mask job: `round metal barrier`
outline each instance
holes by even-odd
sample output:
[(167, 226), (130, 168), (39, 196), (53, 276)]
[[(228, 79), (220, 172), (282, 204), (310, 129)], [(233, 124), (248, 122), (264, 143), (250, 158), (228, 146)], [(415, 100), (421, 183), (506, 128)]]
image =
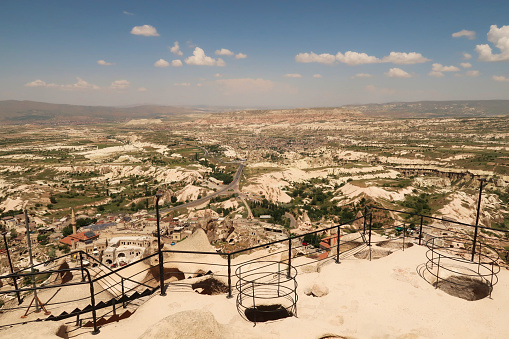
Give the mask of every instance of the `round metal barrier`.
[(488, 247), (479, 242), (476, 247), (479, 246), (479, 251), (474, 255), (474, 260), (470, 260), (470, 249), (466, 248), (462, 245), (472, 240), (457, 236), (431, 237), (426, 243), (428, 249), (426, 253), (427, 260), (423, 277), (436, 288), (438, 288), (451, 295), (472, 301), (481, 299), (491, 295), (494, 286), (498, 281), (497, 273), (500, 271), (500, 267), (497, 263), (498, 256)]
[(245, 319), (255, 323), (260, 322), (271, 321), (293, 316), (297, 316), (297, 284), (296, 280), (297, 272), (296, 268), (283, 262), (271, 261), (260, 261), (242, 264), (234, 271), (238, 279), (236, 286), (238, 293), (236, 303), (239, 314)]

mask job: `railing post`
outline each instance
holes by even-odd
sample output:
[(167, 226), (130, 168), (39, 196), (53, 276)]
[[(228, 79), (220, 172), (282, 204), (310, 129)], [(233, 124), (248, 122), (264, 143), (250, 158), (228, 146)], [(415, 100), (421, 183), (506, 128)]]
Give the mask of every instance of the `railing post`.
[(85, 279), (83, 269), (83, 258), (81, 250), (79, 253), (80, 257), (80, 262), (81, 272), (82, 278), (82, 282), (86, 280)]
[(287, 277), (290, 278), (291, 259), (292, 257), (292, 237), (290, 237), (289, 240), (289, 245), (288, 260), (288, 264)]
[(370, 213), (369, 228), (369, 235), (368, 246), (371, 246), (371, 241), (372, 225), (372, 212), (370, 209)]
[(363, 228), (363, 235), (365, 235), (366, 225), (366, 219), (368, 211), (368, 207), (366, 205), (365, 207), (364, 213)]
[(337, 251), (336, 260), (336, 264), (339, 264), (340, 246), (340, 225), (338, 225), (337, 230)]
[(491, 296), (493, 288), (493, 277), (494, 273), (493, 268), (493, 260), (491, 263), (491, 272), (490, 287), (490, 291), (489, 296), (491, 299)]
[(277, 293), (278, 291), (278, 298), (280, 295), (280, 277), (281, 273), (280, 266), (280, 262), (278, 262), (278, 288)]
[(124, 299), (125, 295), (124, 279), (125, 278), (121, 277), (121, 284), (122, 300), (122, 304), (123, 308), (126, 308), (125, 297)]
[(87, 275), (90, 286), (90, 294), (92, 310), (93, 324), (94, 329), (92, 333), (94, 335), (99, 334), (99, 330), (97, 326), (97, 319), (95, 301), (95, 296), (93, 284), (90, 274), (88, 270), (86, 270)]
[[(8, 260), (10, 268), (10, 273), (13, 274), (14, 272), (10, 255), (10, 253), (6, 237), (7, 231), (5, 231), (1, 234), (3, 235), (4, 243)], [(17, 301), (18, 299), (18, 304), (19, 306), (22, 302), (20, 295), (20, 293), (18, 290), (17, 280), (16, 276), (13, 275), (12, 279), (13, 281), (14, 286), (17, 291), (16, 290)]]
[(439, 280), (439, 274), (440, 264), (440, 260), (441, 256), (439, 252), (438, 254), (438, 258), (437, 269), (437, 276), (436, 274), (437, 280), (435, 288), (438, 288)]
[(421, 215), (420, 223), (419, 236), (419, 245), (421, 245), (421, 243), (423, 236), (422, 232), (423, 224), (423, 216)]
[(482, 196), (483, 184), (486, 180), (487, 179), (484, 178), (480, 179), (480, 187), (478, 201), (477, 211), (475, 227), (473, 243), (471, 258), (472, 263), (474, 260), (475, 252), (476, 240), (477, 242), (478, 226), (480, 213), (481, 201)]
[(258, 312), (257, 311), (256, 307), (255, 292), (255, 288), (254, 281), (250, 284), (252, 284), (252, 295), (253, 307), (254, 313), (253, 311), (254, 318), (254, 322), (256, 325), (256, 316)]
[(160, 221), (159, 208), (159, 202), (160, 198), (164, 195), (160, 192), (156, 192), (156, 217), (158, 248), (159, 273), (160, 290), (160, 294), (161, 296), (165, 296), (166, 295), (164, 287), (164, 276), (163, 257), (161, 241)]
[(478, 275), (480, 271), (481, 260), (482, 250), (482, 243), (483, 242), (479, 241), (480, 247), (478, 257)]
[(229, 299), (233, 297), (232, 294), (231, 277), (231, 253), (228, 253), (228, 294), (227, 298)]
[(435, 242), (435, 238), (433, 238), (432, 241), (431, 257), (431, 269), (433, 269), (434, 263), (434, 255), (435, 247), (434, 249)]
[(403, 247), (402, 249), (404, 252), (405, 248), (405, 237), (406, 229), (406, 225), (407, 224), (403, 223)]

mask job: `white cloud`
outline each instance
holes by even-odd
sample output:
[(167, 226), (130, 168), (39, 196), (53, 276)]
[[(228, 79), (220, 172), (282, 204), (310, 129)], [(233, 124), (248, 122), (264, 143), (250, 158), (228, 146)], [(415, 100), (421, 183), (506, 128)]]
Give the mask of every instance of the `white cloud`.
[(139, 92), (147, 92), (148, 91), (147, 88), (143, 87), (140, 87), (136, 90)]
[(173, 54), (181, 56), (184, 54), (182, 53), (184, 52), (180, 51), (180, 47), (178, 41), (175, 41), (174, 45), (171, 48), (170, 46), (170, 50)]
[(131, 16), (135, 14), (124, 10), (123, 13), (125, 15), (130, 15)]
[(87, 82), (81, 78), (77, 76), (77, 82), (73, 84), (69, 84), (59, 85), (51, 83), (47, 83), (39, 79), (26, 84), (24, 85), (27, 87), (41, 87), (54, 88), (58, 88), (66, 90), (83, 89), (91, 89), (96, 90), (100, 89), (100, 87), (96, 85)]
[(243, 59), (247, 58), (247, 55), (242, 53), (239, 53), (235, 55), (235, 58), (238, 59)]
[(467, 71), (466, 74), (468, 76), (472, 77), (476, 77), (480, 75), (480, 72), (477, 70), (469, 70), (471, 71)]
[(149, 36), (159, 36), (156, 29), (153, 26), (149, 25), (143, 25), (141, 26), (136, 26), (132, 28), (131, 33), (132, 34), (136, 35)]
[(429, 76), (438, 77), (443, 77), (445, 76), (444, 73), (443, 73), (439, 71), (430, 71), (432, 72), (428, 73)]
[(452, 37), (456, 38), (461, 37), (466, 37), (470, 40), (474, 40), (476, 37), (476, 32), (474, 31), (465, 30), (463, 29), (462, 31), (456, 32), (452, 34)]
[(391, 68), (388, 72), (384, 73), (386, 76), (396, 78), (409, 78), (413, 76), (400, 68)]
[(182, 67), (183, 64), (181, 60), (177, 59), (176, 60), (172, 60), (172, 63), (171, 63), (173, 67)]
[(431, 61), (431, 59), (426, 58), (420, 53), (412, 52), (408, 53), (402, 52), (392, 52), (387, 56), (380, 59), (374, 56), (371, 56), (365, 53), (354, 52), (352, 51), (348, 51), (344, 53), (338, 52), (335, 56), (331, 54), (325, 53), (319, 55), (313, 52), (307, 53), (300, 53), (295, 56), (295, 61), (302, 63), (311, 63), (313, 62), (325, 64), (334, 64), (336, 61), (350, 65), (370, 64), (377, 63), (411, 64), (423, 63), (426, 62)]
[(197, 83), (196, 86), (197, 87), (201, 87), (204, 86), (200, 83)]
[(154, 66), (157, 67), (168, 67), (169, 65), (169, 64), (166, 60), (162, 59), (160, 59), (154, 63)]
[(473, 66), (468, 62), (464, 62), (466, 63), (460, 63), (460, 65), (464, 68), (470, 68)]
[(303, 75), (299, 74), (293, 73), (295, 74), (285, 74), (284, 77), (291, 78), (302, 78), (302, 76)]
[(188, 87), (192, 85), (189, 83), (183, 82), (181, 83), (174, 83), (174, 86)]
[(67, 89), (92, 89), (97, 90), (101, 88), (97, 85), (91, 84), (82, 79), (78, 77), (77, 76), (77, 81), (75, 84), (61, 85), (62, 88)]
[(223, 75), (219, 73), (216, 73), (214, 76), (219, 78), (220, 77), (224, 76)]
[(472, 58), (472, 55), (468, 53), (464, 52), (463, 51), (463, 56), (464, 60), (468, 60)]
[(491, 78), (493, 78), (493, 80), (500, 82), (509, 82), (509, 78), (508, 78), (504, 76), (499, 76), (495, 75)]
[(272, 81), (259, 78), (258, 79), (248, 78), (242, 78), (238, 79), (219, 79), (215, 81), (220, 86), (222, 91), (226, 94), (244, 93), (263, 92), (267, 92), (274, 88), (274, 84)]
[(191, 56), (185, 59), (185, 63), (190, 65), (213, 66), (221, 66), (219, 67), (225, 66), (225, 62), (221, 58), (215, 59), (211, 57), (205, 55), (205, 54), (204, 50), (196, 46), (193, 52), (193, 56)]
[(337, 61), (348, 64), (349, 65), (370, 64), (375, 63), (379, 63), (382, 61), (374, 56), (369, 56), (369, 55), (365, 53), (361, 53), (350, 51), (348, 51), (343, 54), (340, 52), (337, 53), (336, 56)]
[(322, 78), (322, 75), (320, 74), (315, 74), (314, 73), (313, 78)]
[(98, 59), (97, 64), (104, 66), (110, 66), (115, 64), (113, 63), (107, 62), (104, 60), (99, 60)]
[(315, 62), (325, 64), (332, 64), (336, 61), (336, 57), (333, 55), (326, 53), (318, 55), (313, 52), (309, 53), (301, 53), (295, 56), (295, 61), (301, 63), (310, 63)]
[(412, 52), (408, 53), (402, 52), (392, 52), (387, 56), (382, 58), (382, 62), (388, 62), (396, 64), (411, 64), (424, 63), (432, 60), (427, 58), (426, 58), (420, 53)]
[(503, 26), (499, 29), (496, 25), (492, 25), (487, 35), (489, 41), (495, 45), (501, 52), (498, 54), (493, 54), (492, 49), (488, 44), (478, 45), (475, 48), (479, 56), (479, 60), (492, 62), (499, 61), (509, 61), (509, 25)]
[(129, 87), (131, 83), (127, 80), (116, 80), (110, 85), (110, 89), (125, 89)]
[(356, 78), (368, 78), (372, 77), (372, 75), (367, 73), (358, 73), (350, 78), (353, 78), (351, 79)]
[(454, 66), (444, 66), (438, 63), (434, 63), (433, 65), (432, 63), (432, 71), (437, 72), (456, 72), (461, 70), (458, 67)]
[(222, 55), (231, 56), (235, 54), (231, 51), (227, 49), (221, 48), (223, 49), (217, 50), (216, 49), (215, 54), (218, 55)]
[(24, 85), (27, 87), (54, 87), (57, 85), (53, 84), (48, 84), (45, 82), (39, 79), (38, 79)]

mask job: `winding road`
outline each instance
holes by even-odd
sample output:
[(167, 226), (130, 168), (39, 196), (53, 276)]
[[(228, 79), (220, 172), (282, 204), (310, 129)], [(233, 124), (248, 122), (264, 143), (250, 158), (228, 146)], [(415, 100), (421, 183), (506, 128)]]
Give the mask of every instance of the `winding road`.
[(239, 166), (233, 179), (231, 183), (215, 192), (211, 194), (196, 200), (180, 205), (165, 209), (161, 209), (161, 213), (165, 213), (177, 210), (182, 208), (186, 208), (195, 206), (200, 205), (208, 201), (212, 198), (218, 196), (227, 192), (231, 189), (233, 189), (233, 193), (239, 192), (239, 186), (238, 186), (240, 178), (242, 171), (245, 166), (244, 163), (239, 163)]

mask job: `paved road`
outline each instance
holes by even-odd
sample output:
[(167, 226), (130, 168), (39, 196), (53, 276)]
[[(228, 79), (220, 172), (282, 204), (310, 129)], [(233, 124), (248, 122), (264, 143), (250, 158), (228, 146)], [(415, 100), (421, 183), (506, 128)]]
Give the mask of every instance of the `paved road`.
[(243, 194), (239, 194), (239, 197), (244, 204), (247, 210), (248, 214), (248, 219), (253, 219), (254, 217), (248, 203), (247, 202), (244, 197)]
[(205, 197), (203, 197), (194, 201), (190, 202), (177, 206), (165, 209), (161, 209), (161, 213), (165, 213), (169, 212), (183, 208), (191, 207), (203, 204), (203, 203), (208, 201), (212, 198), (218, 196), (227, 192), (228, 190), (233, 189), (233, 193), (238, 191), (238, 185), (242, 171), (245, 166), (243, 163), (239, 163), (239, 166), (235, 175), (232, 182), (228, 185), (217, 191)]
[(290, 228), (296, 228), (297, 224), (295, 217), (290, 213), (289, 212), (285, 212), (285, 217), (289, 218), (290, 220)]

